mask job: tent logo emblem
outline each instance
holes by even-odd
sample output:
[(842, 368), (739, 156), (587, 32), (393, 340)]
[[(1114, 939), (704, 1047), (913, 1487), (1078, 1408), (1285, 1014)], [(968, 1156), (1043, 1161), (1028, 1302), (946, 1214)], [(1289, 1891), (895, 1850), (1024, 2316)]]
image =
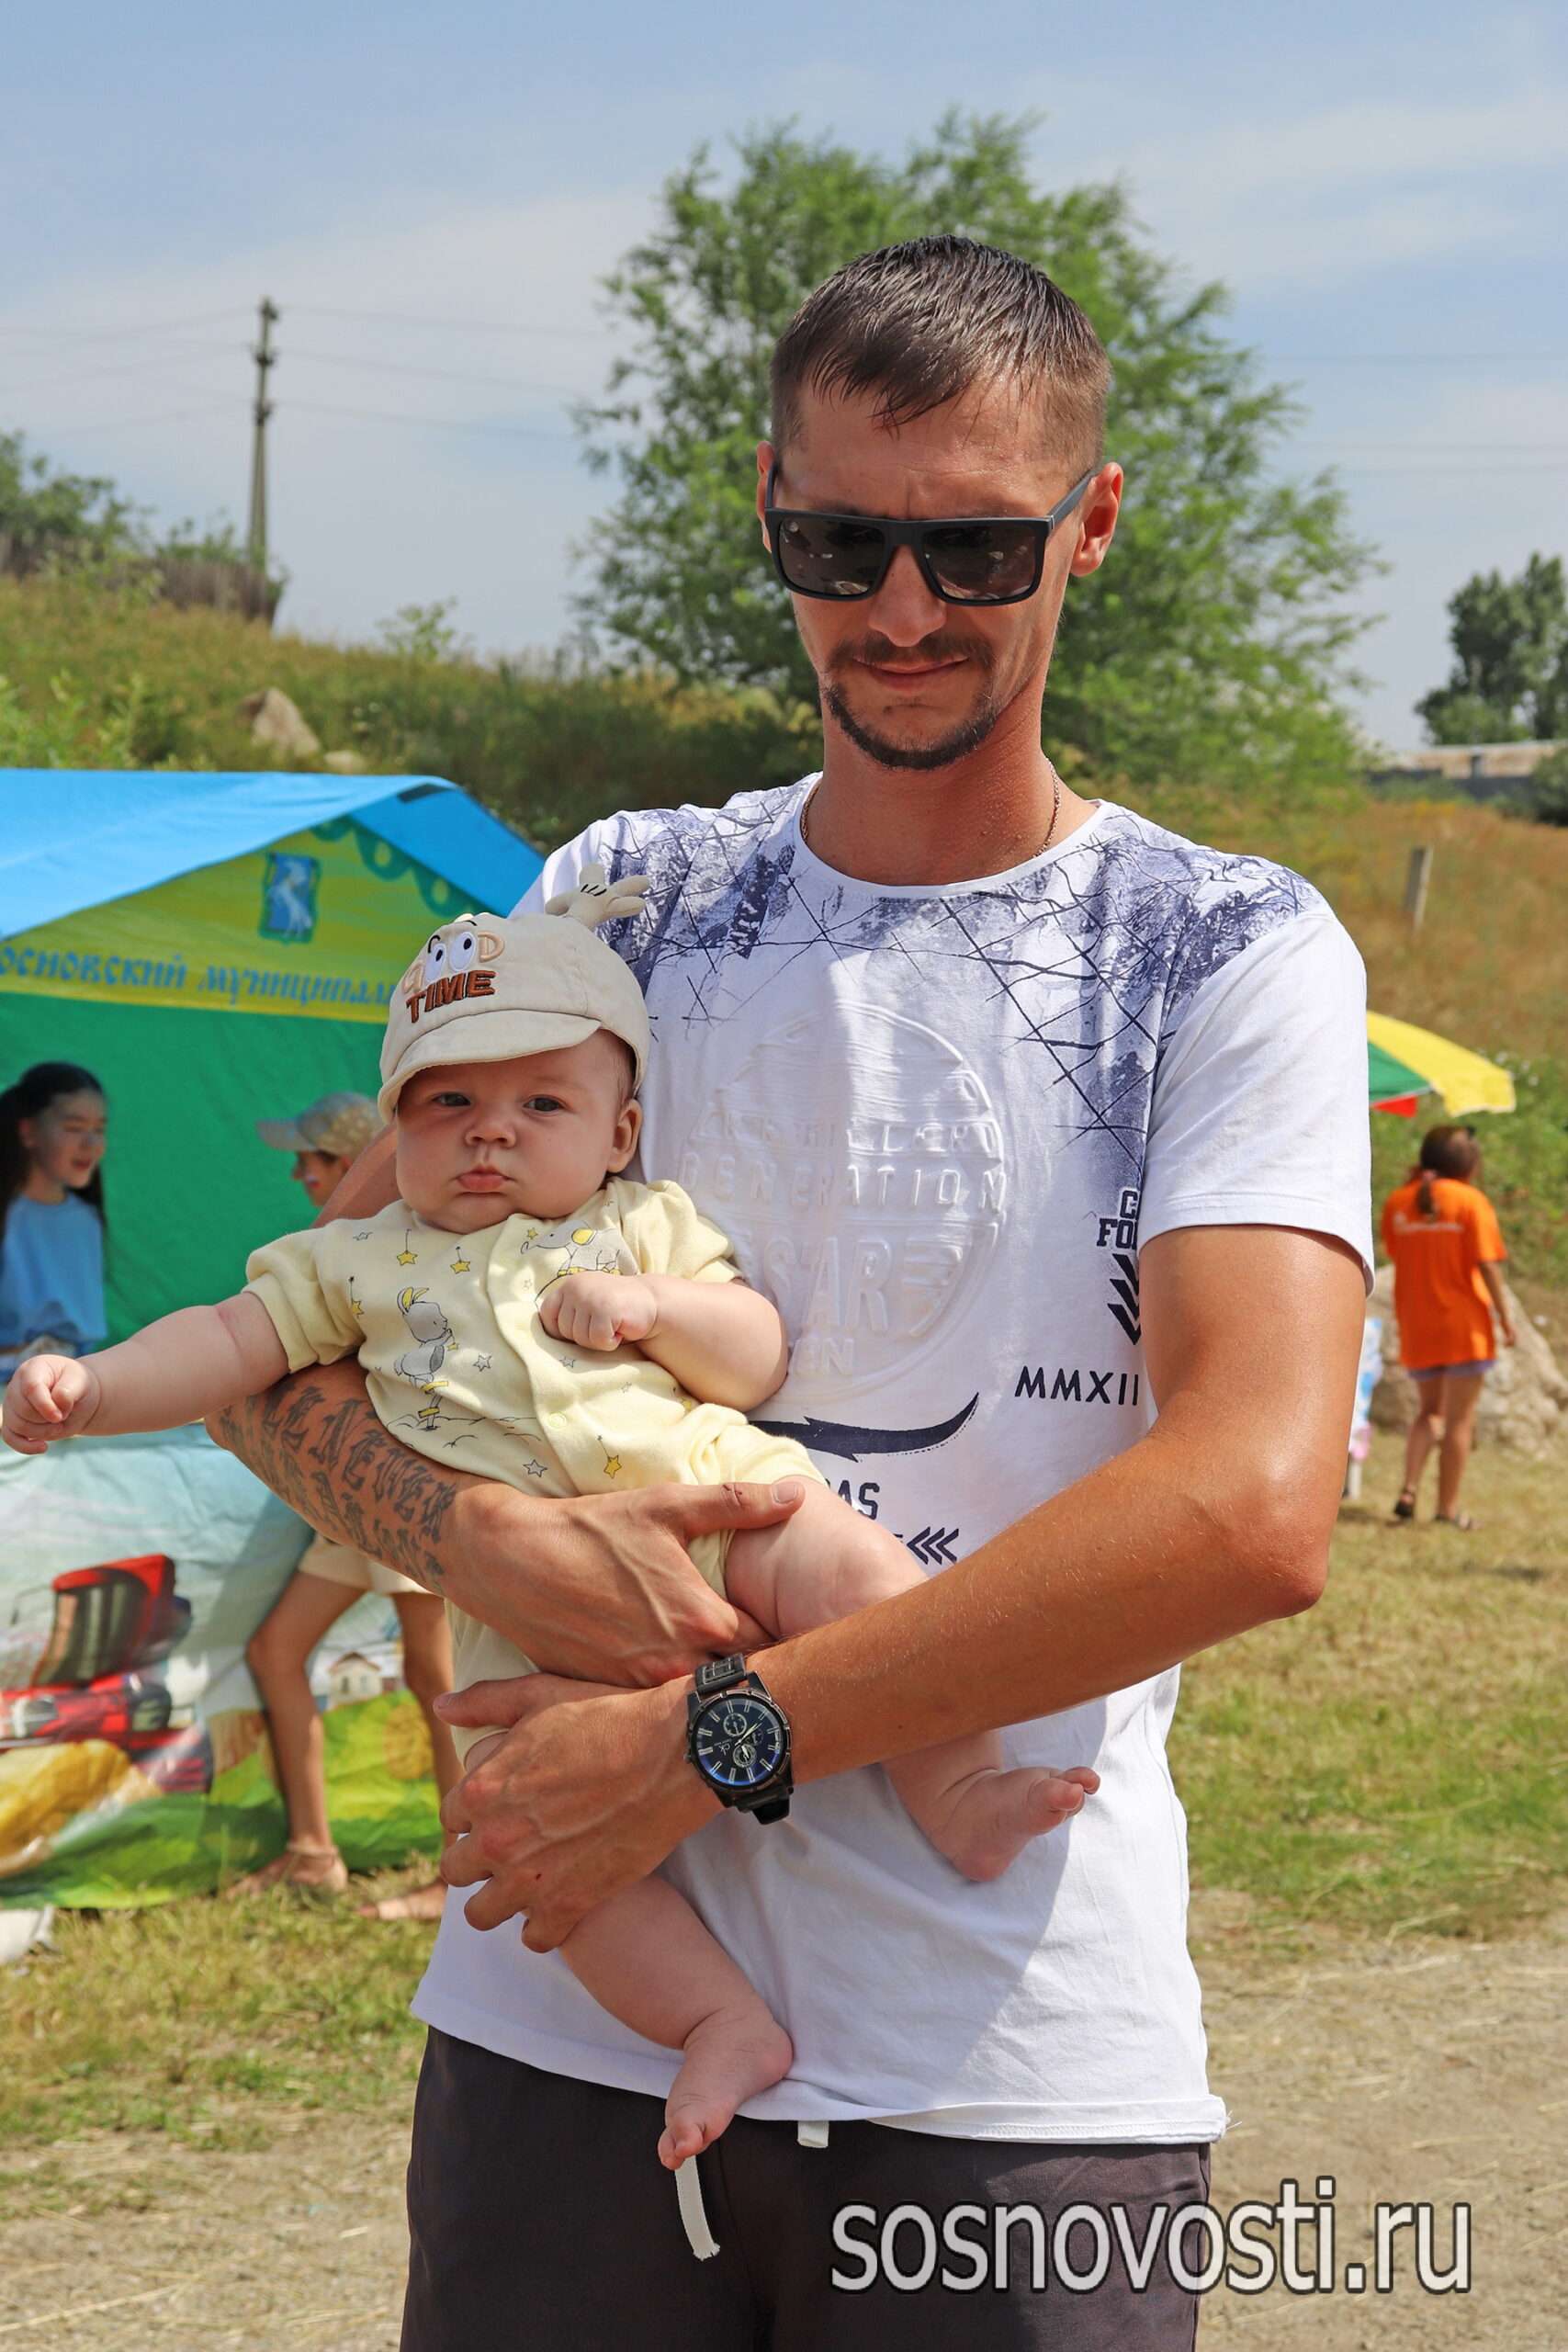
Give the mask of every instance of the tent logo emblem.
[(317, 919), (317, 893), (321, 868), (320, 860), (304, 854), (275, 851), (268, 853), (263, 886), (263, 904), (259, 929), (263, 936), (306, 943), (312, 937)]

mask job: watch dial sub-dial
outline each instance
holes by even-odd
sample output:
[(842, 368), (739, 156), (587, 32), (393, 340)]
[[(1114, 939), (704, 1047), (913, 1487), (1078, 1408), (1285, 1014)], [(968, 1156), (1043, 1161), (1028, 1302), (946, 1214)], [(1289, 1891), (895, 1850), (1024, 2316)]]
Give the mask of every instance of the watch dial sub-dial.
[(739, 1789), (756, 1787), (771, 1778), (782, 1763), (784, 1753), (783, 1727), (773, 1711), (748, 1696), (727, 1698), (719, 1706), (706, 1710), (697, 1724), (694, 1748), (701, 1770), (718, 1786)]

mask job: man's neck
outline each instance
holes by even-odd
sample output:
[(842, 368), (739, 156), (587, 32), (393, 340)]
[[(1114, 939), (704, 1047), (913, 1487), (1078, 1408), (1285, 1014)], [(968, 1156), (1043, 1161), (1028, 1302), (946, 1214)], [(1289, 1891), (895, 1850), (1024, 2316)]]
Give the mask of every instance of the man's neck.
[(826, 716), (823, 777), (810, 797), (807, 820), (809, 849), (821, 862), (851, 878), (896, 887), (938, 887), (1009, 872), (1062, 841), (1087, 821), (1093, 805), (1060, 784), (1034, 733), (1010, 736), (999, 726), (974, 753), (942, 769), (923, 772), (883, 766), (849, 741)]

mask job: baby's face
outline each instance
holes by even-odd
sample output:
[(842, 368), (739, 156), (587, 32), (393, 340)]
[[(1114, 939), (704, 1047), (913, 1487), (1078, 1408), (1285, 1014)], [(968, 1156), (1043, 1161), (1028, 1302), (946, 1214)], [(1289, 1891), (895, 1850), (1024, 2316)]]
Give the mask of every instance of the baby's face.
[(632, 1157), (640, 1123), (640, 1109), (628, 1096), (630, 1058), (620, 1042), (603, 1030), (575, 1046), (503, 1061), (456, 1064), (420, 1070), (402, 1088), (396, 1109), (398, 1183), (400, 1196), (428, 1222), (452, 1232), (474, 1232), (518, 1213), (549, 1222), (574, 1211)]

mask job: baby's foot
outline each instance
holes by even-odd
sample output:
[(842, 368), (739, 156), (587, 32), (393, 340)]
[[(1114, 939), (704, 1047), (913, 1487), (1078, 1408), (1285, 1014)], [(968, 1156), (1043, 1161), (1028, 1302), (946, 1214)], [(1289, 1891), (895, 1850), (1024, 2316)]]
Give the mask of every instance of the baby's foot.
[(1100, 1786), (1099, 1776), (1089, 1768), (1071, 1768), (1060, 1773), (1038, 1769), (1022, 1768), (1010, 1770), (981, 1770), (958, 1781), (949, 1792), (944, 1813), (925, 1826), (933, 1844), (965, 1876), (979, 1883), (998, 1878), (1028, 1842), (1053, 1830), (1072, 1816)]
[(660, 2161), (672, 2170), (707, 2146), (722, 2133), (743, 2101), (784, 2078), (794, 2059), (790, 2038), (760, 2002), (714, 2011), (693, 2030), (685, 2041), (683, 2061), (666, 2104), (666, 2127), (658, 2144)]

